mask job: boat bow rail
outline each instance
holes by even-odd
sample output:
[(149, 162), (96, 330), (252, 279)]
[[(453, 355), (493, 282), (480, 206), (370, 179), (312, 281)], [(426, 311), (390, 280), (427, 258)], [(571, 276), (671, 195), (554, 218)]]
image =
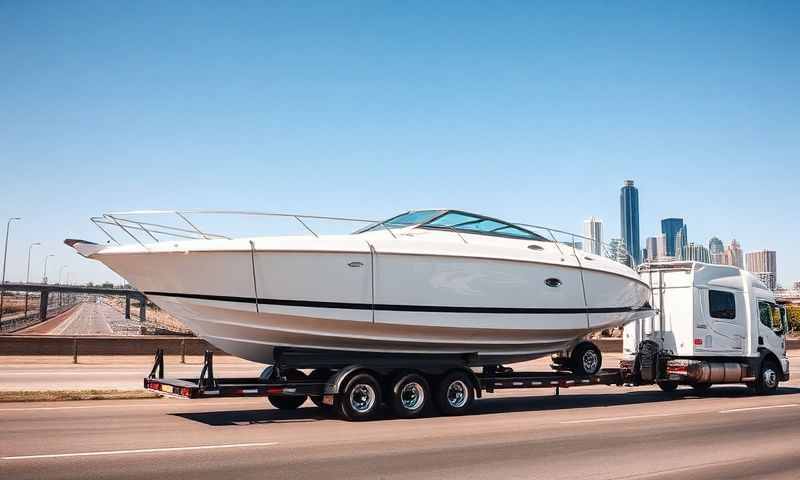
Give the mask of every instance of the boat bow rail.
[[(292, 234), (300, 233), (320, 237), (322, 224), (344, 226), (338, 233), (353, 233), (353, 226), (359, 226), (356, 232), (381, 226), (385, 232), (395, 238), (398, 238), (388, 225), (389, 220), (380, 221), (370, 219), (275, 212), (228, 210), (136, 210), (132, 211), (102, 213), (100, 216), (91, 217), (90, 221), (108, 237), (110, 241), (118, 245), (123, 245), (119, 238), (129, 238), (147, 250), (146, 243), (179, 240), (210, 240), (235, 238), (232, 234), (208, 230), (200, 226), (198, 218), (223, 217), (227, 219), (238, 218), (232, 222), (239, 227), (244, 219), (257, 220), (273, 219), (284, 220), (294, 224), (296, 229)], [(517, 222), (507, 222), (511, 225), (534, 231), (555, 244), (562, 253), (583, 251), (582, 245), (593, 244), (599, 247), (599, 255), (612, 259), (629, 266), (633, 264), (630, 255), (624, 250), (624, 246), (612, 246), (581, 235), (550, 227)], [(449, 228), (441, 231), (448, 231), (459, 237), (460, 241), (466, 241), (463, 235), (470, 232)], [(258, 229), (263, 230), (263, 223)], [(158, 219), (169, 219), (164, 221)]]

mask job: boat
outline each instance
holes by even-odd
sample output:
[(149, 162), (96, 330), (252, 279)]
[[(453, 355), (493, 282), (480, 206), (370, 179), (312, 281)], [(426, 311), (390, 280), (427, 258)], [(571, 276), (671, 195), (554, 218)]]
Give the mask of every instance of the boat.
[[(185, 228), (169, 227), (112, 213), (91, 219), (111, 238), (109, 225), (119, 228), (136, 241), (131, 244), (107, 245), (80, 240), (64, 240), (81, 255), (102, 262), (159, 306), (213, 345), (233, 355), (264, 364), (274, 363), (276, 349), (391, 354), (467, 354), (473, 366), (507, 364), (536, 358), (567, 349), (591, 332), (617, 327), (652, 313), (649, 305), (650, 289), (631, 268), (611, 259), (576, 249), (575, 235), (571, 245), (539, 233), (542, 228), (453, 209), (412, 210), (346, 234), (319, 235), (307, 225), (313, 216), (274, 214), (298, 220), (312, 235), (301, 235), (231, 238), (199, 230), (186, 212), (175, 212), (187, 223)], [(145, 231), (153, 242), (145, 243), (139, 238)], [(164, 233), (175, 234), (179, 239), (164, 240)]]

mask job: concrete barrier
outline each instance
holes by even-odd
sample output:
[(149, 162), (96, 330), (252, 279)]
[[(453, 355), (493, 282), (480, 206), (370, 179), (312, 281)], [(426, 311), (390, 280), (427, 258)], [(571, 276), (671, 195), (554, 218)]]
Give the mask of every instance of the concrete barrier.
[[(201, 355), (207, 350), (213, 351), (217, 354), (226, 354), (202, 339), (195, 337), (155, 336), (70, 336), (40, 335), (0, 335), (0, 355), (57, 355), (74, 356), (76, 352), (80, 355), (151, 355), (159, 348), (163, 349), (167, 355)], [(618, 338), (601, 338), (593, 340), (604, 353), (622, 353), (622, 340)], [(800, 349), (800, 338), (788, 338), (787, 349)]]
[(211, 350), (218, 354), (226, 354), (201, 338), (193, 337), (159, 336), (99, 336), (13, 335), (2, 335), (0, 339), (0, 355), (54, 355), (75, 356), (77, 346), (77, 355), (152, 355), (159, 348), (163, 349), (167, 355), (179, 355), (183, 352), (187, 355), (201, 355), (207, 350)]

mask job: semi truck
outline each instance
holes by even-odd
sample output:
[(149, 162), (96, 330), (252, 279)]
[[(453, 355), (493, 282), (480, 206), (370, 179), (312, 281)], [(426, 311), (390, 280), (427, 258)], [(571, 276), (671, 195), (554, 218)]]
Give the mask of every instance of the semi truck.
[(714, 384), (742, 383), (758, 394), (774, 393), (780, 382), (789, 380), (789, 364), (786, 353), (787, 316), (785, 308), (777, 304), (771, 291), (752, 274), (733, 267), (693, 262), (661, 262), (642, 265), (639, 269), (640, 277), (651, 286), (652, 315), (623, 326), (623, 355), (618, 368), (601, 369), (602, 353), (596, 344), (585, 338), (552, 357), (551, 371), (526, 372), (499, 365), (470, 368), (470, 354), (418, 356), (377, 354), (357, 352), (343, 356), (320, 351), (286, 349), (276, 352), (276, 361), (255, 378), (215, 378), (213, 371), (213, 354), (207, 351), (199, 378), (165, 379), (163, 351), (157, 351), (154, 365), (144, 384), (145, 389), (164, 395), (190, 399), (202, 398), (265, 396), (274, 407), (285, 410), (297, 409), (309, 399), (320, 408), (349, 420), (377, 419), (386, 409), (401, 418), (412, 418), (431, 412), (447, 415), (460, 415), (468, 412), (475, 399), (499, 389), (552, 388), (558, 394), (560, 389), (599, 384), (636, 386), (657, 385), (667, 393), (685, 384), (702, 393)]
[(657, 315), (629, 323), (623, 329), (623, 363), (630, 365), (650, 356), (653, 351), (665, 360), (658, 372), (644, 371), (645, 379), (654, 381), (665, 391), (675, 390), (678, 385), (689, 385), (698, 390), (705, 390), (713, 384), (730, 383), (743, 383), (761, 393), (773, 392), (780, 382), (789, 379), (789, 362), (786, 354), (787, 314), (785, 307), (776, 303), (774, 294), (754, 275), (735, 267), (695, 262), (670, 262), (644, 265), (639, 269), (641, 278), (651, 286), (651, 304), (657, 307)]

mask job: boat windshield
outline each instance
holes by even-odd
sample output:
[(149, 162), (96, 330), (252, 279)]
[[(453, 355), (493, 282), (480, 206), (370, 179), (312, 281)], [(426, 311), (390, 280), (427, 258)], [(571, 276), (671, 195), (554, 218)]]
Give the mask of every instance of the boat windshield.
[(360, 233), (384, 229), (392, 229), (405, 227), (422, 224), (442, 214), (445, 210), (422, 210), (418, 211), (411, 211), (398, 215), (380, 223), (367, 227), (354, 233)]
[(465, 212), (455, 211), (449, 211), (422, 225), (422, 228), (432, 228), (454, 230), (468, 233), (509, 237), (540, 241), (548, 241), (544, 237), (514, 225), (495, 219)]

